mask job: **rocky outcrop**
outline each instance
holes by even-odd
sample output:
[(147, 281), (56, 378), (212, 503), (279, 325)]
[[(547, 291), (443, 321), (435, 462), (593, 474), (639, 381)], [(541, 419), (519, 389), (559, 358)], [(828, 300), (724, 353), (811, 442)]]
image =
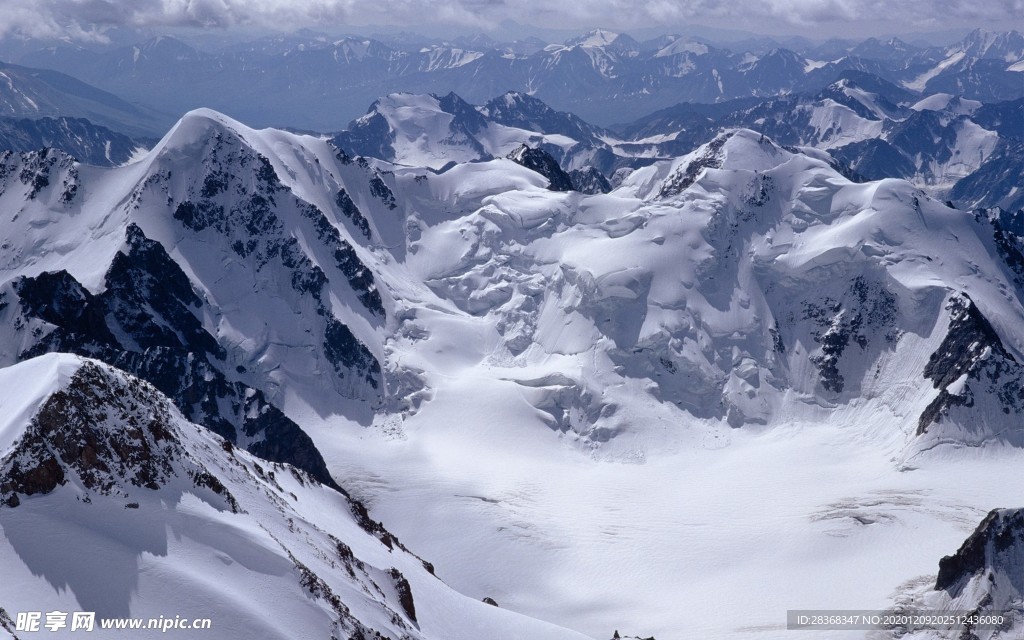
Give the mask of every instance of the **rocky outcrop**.
[(990, 512), (954, 554), (941, 558), (935, 585), (935, 590), (944, 590), (955, 596), (960, 594), (968, 580), (986, 572), (997, 572), (1005, 574), (1010, 584), (1020, 592), (1024, 592), (1024, 509), (997, 509)]
[(562, 169), (551, 155), (540, 149), (533, 149), (524, 144), (509, 154), (508, 158), (521, 165), (544, 176), (549, 182), (548, 189), (552, 191), (570, 191), (574, 189), (574, 185), (571, 176)]
[(156, 490), (176, 476), (188, 477), (195, 487), (205, 487), (222, 496), (232, 509), (237, 510), (235, 499), (220, 481), (182, 447), (173, 423), (170, 404), (150, 385), (137, 379), (120, 375), (87, 360), (78, 369), (65, 387), (56, 391), (45, 400), (13, 450), (0, 461), (0, 502), (10, 507), (18, 507), (22, 497), (49, 493), (73, 479), (87, 491), (105, 495), (128, 495), (132, 487)]
[(1024, 371), (1013, 355), (1009, 353), (989, 321), (966, 293), (950, 297), (947, 307), (950, 313), (949, 327), (945, 339), (930, 357), (923, 373), (940, 392), (925, 409), (918, 420), (918, 435), (924, 434), (934, 424), (962, 409), (972, 409), (977, 406), (1004, 415), (1017, 415), (1024, 405)]
[[(147, 238), (134, 224), (126, 232), (127, 247), (115, 257), (105, 279), (106, 288), (98, 295), (92, 294), (65, 271), (18, 279), (13, 286), (19, 302), (15, 326), (27, 333), (29, 346), (17, 355), (23, 360), (47, 353), (66, 352), (99, 359), (148, 381), (173, 401), (188, 419), (206, 426), (229, 440), (240, 442), (256, 454), (276, 462), (287, 462), (309, 472), (322, 483), (334, 485), (322, 457), (308, 436), (268, 400), (262, 392), (234, 379), (224, 350), (197, 318), (204, 301), (196, 294), (184, 272), (172, 261), (161, 245)], [(354, 365), (358, 358), (357, 342), (337, 347), (340, 354), (348, 354), (346, 362)]]

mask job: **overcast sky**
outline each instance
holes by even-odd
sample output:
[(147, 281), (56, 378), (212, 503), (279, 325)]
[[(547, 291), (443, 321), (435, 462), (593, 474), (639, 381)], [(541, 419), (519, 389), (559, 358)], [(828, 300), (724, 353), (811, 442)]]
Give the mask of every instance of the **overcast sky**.
[(102, 29), (114, 26), (162, 28), (183, 27), (222, 29), (265, 27), (284, 30), (309, 27), (326, 30), (355, 30), (364, 25), (385, 25), (416, 30), (427, 25), (447, 25), (464, 33), (468, 28), (501, 36), (500, 23), (509, 20), (533, 26), (584, 30), (598, 26), (623, 31), (657, 28), (668, 32), (696, 24), (776, 35), (801, 35), (819, 40), (830, 36), (859, 37), (974, 28), (1001, 30), (1024, 27), (1024, 0), (519, 0), (6, 0), (0, 0), (0, 35), (20, 34), (37, 37), (67, 36), (83, 40), (102, 38)]

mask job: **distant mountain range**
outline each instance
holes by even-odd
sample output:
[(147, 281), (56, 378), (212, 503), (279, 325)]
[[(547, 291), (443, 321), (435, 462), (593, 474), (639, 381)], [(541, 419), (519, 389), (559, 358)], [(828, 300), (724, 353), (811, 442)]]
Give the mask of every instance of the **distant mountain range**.
[[(620, 168), (630, 169), (687, 153), (724, 129), (743, 127), (757, 130), (786, 146), (814, 148), (828, 153), (837, 168), (858, 179), (906, 178), (935, 195), (972, 208), (997, 206), (1011, 210), (1024, 207), (1024, 190), (1015, 188), (1009, 178), (1024, 167), (1024, 97), (996, 101), (990, 97), (1014, 92), (977, 92), (961, 81), (957, 94), (914, 91), (917, 81), (893, 82), (895, 60), (909, 70), (928, 56), (927, 51), (900, 42), (867, 40), (839, 60), (872, 55), (871, 71), (834, 64), (826, 75), (837, 79), (820, 87), (824, 67), (806, 63), (785, 87), (777, 82), (795, 63), (795, 53), (776, 49), (759, 56), (750, 55), (736, 68), (760, 84), (745, 97), (722, 99), (733, 92), (697, 95), (718, 102), (681, 102), (612, 128), (593, 125), (574, 113), (556, 109), (538, 97), (542, 92), (509, 91), (473, 104), (455, 92), (434, 95), (407, 93), (374, 98), (369, 110), (332, 139), (345, 152), (441, 170), (449, 163), (505, 157), (521, 144), (544, 149), (566, 171), (592, 183), (588, 189), (602, 189)], [(0, 106), (9, 117), (0, 119), (0, 149), (22, 152), (51, 146), (90, 164), (111, 165), (126, 162), (138, 149), (151, 146), (166, 117), (56, 71), (8, 65), (2, 71), (7, 81), (0, 89)], [(91, 63), (76, 69), (100, 82), (122, 82), (127, 93), (156, 95), (197, 76), (226, 73), (226, 66), (166, 36), (132, 49), (131, 63), (117, 58), (127, 54), (119, 48), (102, 54), (59, 47), (49, 49), (39, 62)], [(715, 50), (695, 42), (665, 37), (656, 42), (636, 43), (626, 36), (597, 31), (559, 46), (504, 49), (500, 60), (516, 61), (592, 54), (606, 82), (623, 78), (611, 61), (662, 65), (681, 56), (708, 61)], [(954, 60), (936, 71), (923, 86), (940, 86), (952, 73), (979, 80), (976, 67), (1019, 58), (1021, 39), (1015, 32), (996, 35), (976, 32), (945, 52)], [(332, 44), (331, 63), (352, 71), (374, 61), (409, 65), (416, 55), (372, 40), (359, 47), (349, 41)], [(262, 77), (281, 60), (326, 51), (327, 44), (286, 41), (232, 50), (232, 57), (261, 56)], [(482, 57), (468, 56), (456, 65), (451, 57), (433, 60), (417, 77), (470, 66)], [(271, 91), (245, 105), (248, 110), (287, 96), (292, 109), (303, 86), (291, 86), (283, 93)], [(725, 77), (716, 69), (694, 68), (683, 75), (690, 79)], [(605, 100), (608, 90), (595, 84), (575, 95)], [(1013, 62), (1003, 70), (1011, 79), (1024, 80), (1022, 63)], [(372, 74), (378, 86), (400, 67), (381, 67)], [(311, 97), (311, 110), (332, 108), (331, 97)], [(237, 100), (237, 92), (216, 90), (212, 101)], [(246, 90), (264, 92), (269, 76)], [(109, 74), (99, 74), (92, 65), (113, 65)], [(322, 75), (325, 65), (317, 63), (308, 68)], [(473, 83), (469, 93), (477, 96), (482, 89)], [(177, 99), (184, 100), (192, 89), (183, 89)], [(165, 77), (176, 68), (179, 79)]]
[(58, 149), (87, 164), (105, 166), (122, 164), (132, 159), (136, 152), (152, 145), (154, 140), (145, 138), (134, 138), (92, 123), (84, 118), (54, 117), (36, 118), (0, 118), (0, 151), (31, 152), (46, 148)]
[(900, 41), (870, 39), (855, 45), (832, 42), (796, 51), (758, 43), (748, 51), (720, 48), (687, 37), (667, 35), (640, 43), (627, 35), (598, 30), (556, 45), (537, 42), (496, 43), (485, 38), (445, 41), (425, 38), (402, 45), (361, 37), (334, 39), (313, 35), (262, 40), (204, 52), (166, 35), (139, 44), (98, 50), (70, 43), (60, 43), (20, 55), (18, 63), (60, 71), (132, 100), (178, 114), (205, 105), (259, 125), (283, 125), (325, 131), (334, 130), (380, 96), (398, 91), (443, 94), (453, 91), (468, 101), (480, 103), (510, 90), (530, 95), (603, 126), (632, 121), (641, 115), (685, 101), (711, 103), (752, 96), (762, 97), (821, 91), (849, 70), (871, 73), (905, 89), (925, 95), (942, 92), (984, 102), (1024, 98), (1024, 39), (1019, 32), (992, 33), (976, 30), (950, 47), (919, 47)]
[(31, 68), (0, 62), (0, 116), (22, 118), (63, 117), (87, 119), (94, 124), (110, 128), (127, 135), (159, 137), (176, 118), (147, 107), (132, 103), (71, 76), (47, 69)]
[(1013, 172), (1024, 163), (1024, 99), (985, 104), (940, 93), (924, 98), (870, 74), (846, 71), (838, 81), (811, 95), (796, 94), (773, 98), (745, 98), (711, 105), (687, 103), (661, 110), (614, 131), (591, 125), (571, 113), (557, 111), (534, 97), (512, 91), (474, 107), (452, 92), (443, 97), (396, 93), (375, 101), (368, 111), (331, 140), (348, 153), (441, 170), (451, 163), (504, 157), (522, 143), (545, 150), (567, 171), (596, 169), (609, 179), (620, 169), (632, 169), (688, 153), (720, 131), (740, 127), (756, 130), (786, 146), (821, 150), (837, 168), (858, 180), (904, 178), (938, 196), (971, 208), (999, 206), (1013, 211), (1024, 206), (1024, 192), (1014, 188)]

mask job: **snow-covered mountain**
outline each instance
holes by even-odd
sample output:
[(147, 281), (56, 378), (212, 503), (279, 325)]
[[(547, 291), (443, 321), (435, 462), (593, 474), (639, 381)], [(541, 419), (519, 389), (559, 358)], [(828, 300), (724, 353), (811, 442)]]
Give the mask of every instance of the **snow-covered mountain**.
[(169, 122), (167, 117), (150, 108), (138, 106), (67, 75), (46, 69), (24, 67), (0, 62), (0, 117), (36, 119), (50, 117), (84, 118), (94, 124), (110, 128), (125, 135), (148, 136), (158, 135)]
[(1019, 150), (1024, 130), (1022, 99), (986, 104), (941, 93), (924, 99), (868, 73), (846, 72), (842, 78), (814, 95), (796, 94), (780, 98), (736, 100), (714, 105), (681, 104), (646, 116), (614, 133), (594, 126), (569, 113), (556, 111), (536, 98), (511, 92), (474, 107), (452, 92), (443, 97), (395, 93), (376, 101), (364, 115), (331, 140), (335, 145), (353, 155), (365, 155), (412, 166), (421, 165), (440, 170), (452, 163), (503, 157), (522, 144), (548, 152), (567, 172), (597, 170), (607, 180), (621, 168), (634, 168), (686, 153), (723, 130), (741, 127), (754, 129), (785, 145), (825, 150), (848, 175), (865, 181), (894, 177), (908, 179), (939, 199), (949, 199), (966, 208), (1002, 207), (1013, 211), (1024, 203), (1024, 193), (1014, 188), (1013, 171), (1024, 159)]
[(471, 105), (453, 92), (441, 97), (430, 95), (392, 94), (374, 102), (366, 114), (350, 123), (347, 129), (331, 138), (333, 144), (351, 155), (365, 155), (405, 165), (442, 169), (453, 163), (486, 160), (506, 156), (523, 144), (540, 149), (551, 155), (568, 171), (593, 168), (610, 174), (622, 166), (634, 164), (633, 158), (615, 152), (608, 140), (615, 138), (610, 133), (587, 123), (572, 114), (557, 111), (535, 98), (515, 92), (509, 92), (480, 106)]
[(996, 101), (1020, 98), (1022, 82), (1020, 75), (1024, 70), (1024, 35), (1016, 31), (997, 33), (977, 29), (968, 34), (962, 41), (939, 51), (927, 51), (910, 58), (907, 64), (908, 71), (912, 70), (917, 74), (903, 78), (902, 84), (908, 88), (927, 93), (949, 93), (986, 101)]
[(364, 110), (375, 98), (398, 91), (443, 95), (453, 91), (470, 102), (481, 103), (510, 90), (534, 96), (563, 111), (569, 111), (602, 126), (632, 121), (638, 116), (684, 101), (711, 103), (752, 96), (769, 97), (795, 93), (816, 93), (850, 71), (867, 72), (924, 95), (943, 92), (988, 102), (1024, 98), (1022, 38), (1018, 32), (992, 33), (977, 31), (949, 48), (918, 49), (896, 39), (818, 47), (782, 46), (778, 43), (750, 43), (731, 50), (684, 36), (668, 35), (641, 44), (626, 34), (597, 30), (557, 43), (498, 43), (483, 37), (449, 41), (408, 35), (388, 41), (362, 37), (333, 38), (315, 34), (266, 39), (204, 52), (165, 35), (134, 45), (92, 50), (60, 42), (20, 56), (21, 64), (59, 70), (135, 101), (181, 112), (206, 105), (259, 125), (285, 125), (329, 132)]
[[(769, 136), (739, 127), (711, 137), (688, 153), (618, 173), (608, 193), (583, 193), (546, 150), (522, 145), (519, 126), (580, 126), (496, 109), (504, 102), (476, 109), (452, 95), (383, 97), (348, 144), (363, 131), (388, 159), (354, 156), (323, 138), (268, 129), (257, 131), (209, 109), (188, 113), (154, 148), (132, 163), (109, 169), (79, 164), (55, 151), (6, 155), (0, 165), (0, 209), (8, 232), (0, 245), (0, 363), (13, 381), (29, 366), (93, 368), (120, 385), (144, 379), (168, 399), (177, 435), (190, 440), (169, 464), (177, 483), (202, 465), (242, 503), (217, 438), (183, 422), (198, 423), (227, 440), (247, 468), (257, 463), (245, 451), (279, 465), (294, 465), (322, 486), (309, 491), (331, 498), (307, 498), (290, 479), (276, 499), (261, 490), (242, 509), (258, 513), (255, 504), (313, 504), (300, 531), (281, 544), (355, 611), (343, 588), (368, 586), (369, 597), (359, 596), (359, 623), (417, 638), (395, 581), (385, 581), (387, 551), (354, 542), (333, 527), (349, 526), (347, 506), (332, 485), (365, 502), (370, 511), (457, 592), (603, 639), (617, 628), (630, 635), (773, 638), (783, 612), (828, 597), (823, 606), (882, 607), (908, 581), (933, 572), (936, 560), (957, 546), (987, 511), (1020, 499), (1024, 254), (1020, 226), (1010, 213), (958, 211), (903, 179), (853, 182), (821, 150), (784, 148)], [(431, 579), (405, 555), (396, 567), (411, 585), (422, 637), (458, 637), (423, 622), (430, 615), (460, 617), (450, 590), (431, 602), (415, 594)], [(312, 524), (346, 542), (384, 594), (331, 556)], [(313, 604), (294, 583), (293, 563), (275, 574), (281, 581), (280, 607)], [(501, 613), (520, 638), (566, 633)], [(153, 611), (168, 594), (140, 588), (128, 611)], [(15, 549), (9, 559), (29, 580), (37, 547)], [(852, 91), (844, 97), (883, 111), (905, 109)], [(4, 411), (20, 417), (13, 433), (30, 433), (32, 411)], [(750, 604), (739, 611), (719, 594), (741, 592)], [(376, 621), (382, 605), (409, 627)], [(694, 617), (680, 602), (728, 615)], [(120, 494), (104, 508), (128, 519)], [(532, 132), (558, 146), (567, 132)], [(44, 354), (70, 352), (106, 365)], [(28, 491), (10, 513), (34, 502)]]
[(150, 145), (152, 141), (135, 139), (101, 126), (95, 125), (83, 118), (46, 117), (37, 119), (19, 118), (0, 118), (0, 151), (31, 152), (44, 148), (51, 148), (64, 152), (85, 163), (99, 166), (124, 164), (133, 158), (136, 154)]
[(761, 101), (742, 100), (713, 106), (682, 104), (649, 115), (623, 128), (621, 136), (629, 142), (614, 142), (616, 151), (625, 154), (668, 156), (682, 153), (723, 128), (748, 127), (765, 133), (784, 145), (821, 148), (862, 178), (874, 180), (893, 176), (910, 180), (940, 198), (952, 197), (960, 206), (1019, 208), (1021, 200), (1011, 191), (1013, 180), (1000, 180), (999, 175), (1009, 175), (1021, 159), (1018, 149), (1024, 130), (1022, 100), (984, 104), (946, 94), (933, 94), (924, 99), (870, 74), (847, 72), (844, 77), (814, 95), (793, 95)]
[[(351, 163), (324, 142), (315, 140), (314, 151), (290, 146), (288, 163), (304, 168), (303, 183), (288, 187), (277, 178), (290, 172), (275, 150), (274, 136), (264, 138), (209, 111), (185, 116), (159, 144), (140, 161), (111, 171), (78, 165), (69, 156), (53, 151), (4, 155), (1, 203), (11, 213), (3, 254), (7, 324), (0, 358), (7, 363), (49, 351), (73, 352), (103, 360), (146, 379), (177, 402), (187, 417), (272, 460), (291, 462), (330, 483), (322, 458), (302, 431), (277, 408), (287, 394), (300, 387), (309, 401), (325, 409), (367, 412), (382, 402), (380, 334), (386, 317), (383, 294), (361, 260), (376, 233), (357, 205), (384, 197), (388, 189), (380, 173)], [(340, 178), (349, 174), (348, 191)]]
[(105, 637), (160, 638), (167, 630), (113, 631), (100, 628), (101, 620), (113, 618), (207, 618), (213, 623), (209, 632), (223, 638), (400, 638), (407, 639), (548, 638), (569, 639), (585, 637), (460, 595), (433, 575), (433, 568), (367, 515), (364, 506), (293, 467), (260, 460), (183, 417), (171, 401), (152, 386), (98, 361), (52, 353), (0, 370), (2, 421), (0, 425), (0, 554), (6, 574), (0, 586), (0, 635), (24, 637), (11, 615), (23, 610), (95, 612), (95, 634)]

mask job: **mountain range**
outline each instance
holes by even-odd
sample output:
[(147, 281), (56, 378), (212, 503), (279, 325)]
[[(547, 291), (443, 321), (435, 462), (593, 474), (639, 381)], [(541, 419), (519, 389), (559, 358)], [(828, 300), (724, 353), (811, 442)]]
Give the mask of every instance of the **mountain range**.
[[(551, 122), (594, 134), (587, 126), (513, 94), (476, 109), (456, 97), (388, 96), (370, 114), (394, 131), (394, 113), (422, 126), (422, 137), (394, 135), (389, 159), (355, 154), (359, 140), (254, 129), (208, 109), (188, 113), (151, 150), (118, 167), (87, 166), (56, 150), (6, 154), (0, 167), (0, 196), (6, 234), (0, 249), (0, 371), (9, 381), (3, 403), (3, 555), (18, 574), (0, 593), (7, 616), (35, 602), (110, 616), (171, 614), (160, 604), (171, 601), (263, 637), (286, 637), (280, 621), (300, 618), (312, 636), (369, 637), (610, 637), (614, 630), (672, 638), (682, 627), (704, 637), (748, 637), (798, 598), (891, 606), (893, 595), (988, 608), (1020, 598), (1011, 555), (1000, 530), (1018, 531), (1010, 511), (986, 520), (954, 558), (942, 561), (988, 512), (1021, 492), (1011, 468), (1020, 460), (1024, 266), (1019, 213), (956, 209), (905, 180), (851, 181), (819, 150), (788, 148), (761, 132), (730, 128), (683, 155), (619, 171), (609, 192), (583, 193), (549, 153), (516, 137)], [(670, 604), (741, 589), (753, 604), (728, 623), (692, 617)], [(257, 575), (274, 602), (238, 601), (239, 585)], [(750, 585), (750, 571), (772, 573), (787, 589)], [(101, 550), (92, 565), (74, 562), (83, 545)], [(856, 567), (860, 580), (837, 584), (830, 576)]]
[(626, 34), (597, 30), (561, 43), (497, 43), (487, 39), (453, 42), (425, 39), (400, 45), (358, 36), (335, 38), (315, 34), (257, 41), (213, 50), (200, 50), (167, 35), (133, 45), (99, 48), (64, 42), (19, 54), (18, 64), (63, 72), (128, 99), (178, 114), (197, 107), (211, 107), (259, 126), (278, 125), (330, 132), (380, 96), (396, 92), (448, 94), (451, 90), (471, 102), (482, 102), (510, 90), (534, 96), (563, 111), (570, 111), (601, 126), (633, 121), (639, 116), (681, 102), (714, 103), (736, 98), (818, 92), (848, 71), (868, 72), (906, 89), (926, 95), (943, 92), (985, 102), (1024, 98), (1024, 37), (1017, 32), (992, 33), (976, 30), (951, 46), (918, 48), (895, 39), (790, 50), (778, 46), (768, 50), (732, 51), (686, 37), (669, 35), (640, 43)]
[[(997, 628), (877, 629), (857, 637), (1004, 640), (1024, 630), (1024, 519), (1021, 515), (1024, 389), (1024, 37), (978, 31), (945, 48), (898, 40), (747, 42), (738, 51), (672, 34), (644, 42), (599, 29), (556, 45), (537, 40), (328, 37), (309, 32), (200, 50), (166, 35), (137, 45), (19, 44), (18, 64), (0, 64), (0, 559), (0, 637), (26, 638), (17, 621), (24, 611), (94, 611), (99, 618), (210, 618), (217, 637), (455, 640), (461, 638), (785, 638), (786, 610), (807, 608), (1002, 613), (1007, 621)], [(819, 630), (816, 639), (849, 638), (851, 631)], [(152, 628), (110, 637), (163, 637)]]

